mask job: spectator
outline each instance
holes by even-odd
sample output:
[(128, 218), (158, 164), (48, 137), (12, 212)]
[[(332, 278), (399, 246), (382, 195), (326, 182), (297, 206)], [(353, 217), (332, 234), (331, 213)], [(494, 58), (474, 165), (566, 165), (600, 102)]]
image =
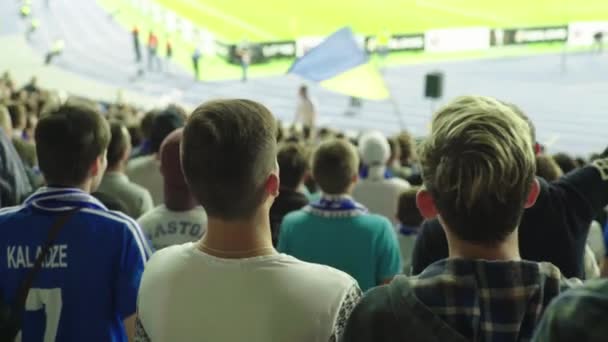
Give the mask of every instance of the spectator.
[(8, 105), (8, 108), (10, 115), (13, 127), (13, 136), (18, 138), (22, 138), (23, 132), (26, 127), (27, 121), (27, 115), (25, 107), (20, 104), (15, 103)]
[(287, 143), (280, 147), (277, 158), (278, 162), (281, 182), (280, 192), (273, 204), (270, 211), (272, 238), (274, 247), (277, 245), (280, 232), (280, 226), (283, 219), (288, 213), (298, 210), (307, 205), (309, 201), (306, 195), (297, 190), (302, 187), (307, 174), (309, 170), (308, 154), (303, 145), (296, 143)]
[(608, 305), (608, 280), (595, 280), (587, 283), (584, 287), (570, 290), (559, 296), (547, 309), (532, 341), (537, 342), (560, 342), (565, 341), (604, 342), (608, 333), (608, 317), (605, 312)]
[[(555, 182), (549, 183), (542, 179), (538, 179), (540, 186), (540, 194), (534, 206), (524, 211), (518, 232), (519, 236), (520, 251), (523, 259), (541, 262), (549, 262), (557, 266), (566, 277), (585, 278), (584, 265), (585, 246), (589, 227), (593, 219), (608, 203), (608, 161), (600, 158), (592, 164), (564, 176)], [(445, 234), (438, 219), (425, 221), (416, 242), (412, 261), (413, 274), (418, 274), (431, 264), (448, 256), (448, 247)], [(533, 141), (535, 140), (535, 129), (529, 118), (514, 105), (509, 106), (528, 123)], [(539, 243), (539, 241), (546, 241), (549, 236), (551, 243)], [(533, 148), (537, 153), (540, 149), (538, 144)]]
[(90, 194), (102, 203), (107, 209), (124, 213), (128, 210), (124, 202), (108, 194), (96, 191)]
[(398, 208), (398, 201), (400, 194), (409, 188), (409, 183), (402, 179), (392, 177), (386, 178), (387, 164), (391, 153), (390, 146), (386, 137), (379, 132), (371, 132), (363, 135), (359, 141), (359, 149), (363, 163), (367, 168), (367, 177), (357, 184), (354, 190), (353, 195), (355, 199), (364, 205), (373, 213), (381, 215), (388, 218), (395, 225), (399, 224), (395, 215)]
[(5, 106), (1, 105), (0, 106), (0, 129), (3, 130), (4, 134), (8, 137), (12, 137), (13, 133), (12, 119), (8, 110)]
[[(105, 152), (111, 138), (107, 123), (99, 113), (84, 107), (62, 106), (54, 112), (42, 118), (36, 130), (37, 150), (41, 169), (49, 185), (29, 197), (23, 205), (0, 210), (0, 250), (6, 251), (7, 261), (0, 264), (0, 296), (8, 303), (23, 307), (18, 298), (25, 297), (19, 289), (37, 259), (36, 250), (40, 251), (43, 245), (51, 243), (51, 251), (34, 277), (23, 316), (22, 333), (27, 340), (88, 341), (132, 340), (135, 326), (136, 301), (139, 283), (145, 262), (151, 253), (137, 224), (122, 214), (109, 211), (89, 194), (97, 188), (106, 166)], [(51, 227), (63, 223), (55, 238), (51, 233)], [(46, 315), (35, 313), (44, 308)]]
[(12, 131), (10, 115), (7, 115), (7, 111), (4, 107), (0, 107), (0, 202), (0, 207), (20, 204), (33, 190), (27, 171), (12, 143), (11, 138)]
[(564, 153), (559, 153), (552, 156), (555, 161), (559, 166), (563, 173), (564, 174), (566, 174), (575, 169), (578, 168), (576, 162), (573, 158), (568, 155)]
[(374, 214), (368, 214), (366, 209), (350, 197), (358, 178), (357, 173), (358, 159), (356, 149), (347, 140), (331, 139), (320, 144), (313, 158), (313, 175), (322, 190), (323, 196), (320, 201), (314, 202), (303, 209), (287, 215), (283, 220), (278, 248), (282, 252), (306, 261), (328, 265), (346, 272), (356, 279), (363, 290), (388, 282), (397, 274), (401, 272), (401, 258), (395, 232), (388, 219)]
[(173, 245), (199, 240), (207, 229), (207, 218), (204, 208), (197, 203), (187, 185), (181, 168), (180, 155), (180, 146), (183, 134), (183, 129), (177, 129), (168, 136), (163, 142), (160, 149), (160, 166), (164, 187), (164, 204), (159, 205), (151, 211), (139, 218), (138, 222), (152, 243), (155, 249), (161, 249)]
[(173, 109), (168, 107), (156, 116), (152, 125), (150, 136), (150, 148), (152, 154), (133, 159), (128, 164), (126, 173), (133, 182), (143, 187), (149, 191), (152, 197), (155, 206), (162, 204), (164, 199), (163, 190), (163, 182), (160, 170), (160, 162), (158, 152), (163, 141), (170, 133), (184, 125), (184, 118)]
[(131, 150), (130, 137), (128, 130), (124, 125), (118, 122), (114, 122), (110, 124), (111, 138), (108, 148), (107, 155), (107, 161), (108, 165), (99, 187), (98, 191), (112, 196), (123, 202), (125, 209), (124, 213), (132, 218), (136, 219), (153, 208), (153, 202), (150, 193), (142, 187), (130, 181), (125, 172), (126, 167)]
[(573, 285), (564, 280), (557, 267), (547, 263), (538, 263), (521, 260), (518, 249), (517, 227), (525, 207), (531, 207), (539, 193), (539, 183), (534, 179), (535, 162), (529, 128), (524, 121), (509, 107), (491, 98), (479, 97), (461, 97), (448, 104), (433, 117), (430, 135), (421, 146), (419, 154), (425, 188), (417, 194), (417, 203), (424, 217), (440, 216), (450, 247), (449, 258), (433, 264), (417, 277), (398, 276), (389, 286), (380, 287), (368, 292), (352, 313), (345, 331), (344, 341), (394, 341), (396, 336), (416, 336), (416, 340), (458, 341), (482, 339), (486, 341), (518, 341), (530, 339), (543, 310), (560, 291)]
[(563, 173), (560, 167), (552, 157), (548, 155), (541, 154), (536, 156), (536, 174), (537, 176), (545, 179), (546, 181), (551, 182), (558, 180), (563, 174)]
[[(605, 256), (602, 263), (601, 276), (605, 278), (608, 278), (608, 251), (605, 255)], [(607, 248), (608, 250), (608, 229), (605, 229), (604, 231), (605, 245)]]
[(141, 121), (140, 127), (141, 129), (141, 133), (143, 137), (143, 141), (140, 145), (133, 149), (131, 157), (132, 159), (135, 158), (148, 155), (153, 154), (150, 140), (155, 118), (161, 112), (158, 110), (152, 110), (147, 112)]
[(317, 106), (315, 101), (311, 97), (309, 93), (308, 87), (305, 85), (301, 85), (298, 92), (298, 102), (294, 120), (294, 124), (300, 122), (302, 125), (304, 130), (308, 129), (309, 133), (309, 137), (314, 135), (312, 132), (314, 131), (316, 126), (317, 112)]
[(399, 198), (397, 216), (399, 222), (398, 229), (398, 238), (402, 257), (403, 273), (407, 275), (411, 274), (411, 265), (412, 253), (418, 233), (421, 225), (424, 220), (420, 213), (416, 203), (416, 195), (420, 188), (418, 187), (412, 187), (403, 192)]
[(221, 100), (207, 103), (197, 108), (191, 116), (183, 133), (182, 164), (187, 181), (197, 199), (205, 208), (209, 216), (208, 230), (200, 242), (165, 248), (154, 255), (145, 271), (139, 297), (139, 321), (138, 336), (140, 341), (187, 341), (198, 338), (210, 341), (337, 341), (341, 335), (342, 325), (361, 293), (355, 281), (344, 273), (327, 267), (303, 262), (289, 256), (277, 253), (272, 246), (269, 217), (269, 210), (280, 188), (276, 158), (275, 120), (264, 106), (248, 100)]

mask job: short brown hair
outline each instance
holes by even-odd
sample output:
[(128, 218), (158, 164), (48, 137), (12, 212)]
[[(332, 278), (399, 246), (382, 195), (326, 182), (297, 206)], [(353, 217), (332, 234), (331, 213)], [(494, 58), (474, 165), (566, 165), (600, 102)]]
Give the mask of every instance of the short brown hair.
[(280, 173), (280, 177), (281, 185), (294, 191), (301, 182), (309, 167), (309, 156), (305, 146), (298, 143), (285, 143), (279, 147), (277, 157)]
[(536, 164), (537, 170), (536, 175), (543, 178), (548, 181), (554, 181), (560, 178), (563, 174), (561, 169), (554, 159), (549, 155), (542, 154), (536, 156)]
[(352, 177), (357, 174), (358, 170), (359, 160), (357, 152), (354, 146), (349, 142), (343, 139), (331, 138), (321, 143), (317, 148), (313, 157), (313, 174), (314, 178), (323, 192), (327, 194), (340, 194), (345, 193), (352, 181)]
[(35, 131), (36, 149), (40, 168), (49, 184), (66, 185), (77, 185), (86, 180), (90, 168), (95, 159), (101, 156), (106, 152), (110, 139), (110, 133), (109, 124), (98, 111), (84, 106), (76, 105), (64, 105), (40, 119)]
[(130, 134), (125, 125), (118, 121), (113, 121), (110, 123), (111, 139), (108, 147), (107, 158), (108, 164), (108, 168), (114, 167), (121, 162), (126, 151), (130, 146)]
[(479, 243), (492, 244), (502, 241), (518, 227), (524, 209), (524, 205), (535, 176), (535, 161), (529, 125), (512, 108), (492, 98), (476, 96), (469, 96), (456, 99), (433, 116), (431, 134), (420, 146), (420, 158), (424, 183), (434, 200), (436, 206), (444, 221), (452, 232), (461, 239)]
[(270, 173), (276, 169), (276, 121), (270, 111), (261, 104), (249, 100), (234, 99), (207, 102), (195, 109), (190, 117), (184, 130), (182, 144), (182, 166), (185, 177), (195, 197), (210, 216), (227, 220), (246, 219), (251, 217), (263, 201), (265, 182)]
[(400, 161), (403, 166), (409, 165), (415, 157), (415, 142), (413, 138), (408, 131), (402, 131), (396, 138), (399, 145), (400, 155)]
[(420, 187), (413, 187), (406, 190), (399, 196), (397, 217), (400, 223), (407, 226), (412, 227), (419, 227), (424, 220), (417, 206), (416, 201), (417, 192), (419, 191)]

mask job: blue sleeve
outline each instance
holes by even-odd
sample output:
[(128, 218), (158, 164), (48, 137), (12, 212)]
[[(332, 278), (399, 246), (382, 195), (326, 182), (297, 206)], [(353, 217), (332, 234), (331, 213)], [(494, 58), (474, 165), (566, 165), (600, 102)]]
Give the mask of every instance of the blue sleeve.
[(136, 312), (136, 305), (138, 292), (144, 269), (144, 264), (149, 257), (142, 243), (145, 243), (130, 229), (125, 228), (122, 233), (122, 239), (121, 250), (119, 254), (118, 267), (115, 283), (114, 306), (122, 321)]
[(388, 220), (384, 219), (381, 232), (376, 241), (376, 254), (377, 284), (381, 284), (385, 280), (390, 279), (401, 272), (402, 268), (402, 263), (400, 249), (396, 234), (396, 233)]

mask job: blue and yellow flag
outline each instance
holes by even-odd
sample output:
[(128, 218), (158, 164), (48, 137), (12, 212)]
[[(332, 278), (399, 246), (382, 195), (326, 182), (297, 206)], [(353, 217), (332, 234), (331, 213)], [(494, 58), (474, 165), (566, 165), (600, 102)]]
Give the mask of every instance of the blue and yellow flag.
[(320, 44), (295, 61), (287, 73), (296, 74), (306, 79), (317, 82), (325, 88), (336, 92), (359, 98), (377, 100), (388, 99), (390, 95), (383, 78), (376, 68), (371, 63), (369, 57), (363, 49), (358, 45), (352, 30), (348, 27), (344, 27), (331, 35)]

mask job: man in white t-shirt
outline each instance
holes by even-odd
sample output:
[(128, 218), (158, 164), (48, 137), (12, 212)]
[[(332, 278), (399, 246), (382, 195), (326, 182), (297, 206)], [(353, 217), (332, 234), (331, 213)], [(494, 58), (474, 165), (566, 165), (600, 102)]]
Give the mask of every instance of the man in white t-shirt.
[(207, 218), (204, 208), (197, 203), (187, 185), (180, 164), (180, 146), (183, 134), (183, 129), (177, 129), (164, 140), (160, 149), (160, 167), (163, 178), (164, 190), (164, 202), (138, 219), (138, 222), (156, 250), (172, 245), (195, 241), (201, 238), (206, 230)]
[(307, 85), (301, 85), (299, 89), (298, 97), (298, 101), (294, 123), (300, 122), (304, 128), (311, 131), (315, 128), (317, 113), (316, 105), (309, 93)]
[(203, 104), (192, 113), (184, 130), (182, 145), (182, 167), (187, 181), (195, 197), (208, 213), (208, 228), (202, 239), (198, 242), (165, 248), (154, 255), (146, 267), (139, 293), (137, 341), (172, 342), (200, 340), (211, 342), (246, 341), (250, 342), (285, 341), (293, 342), (336, 341), (340, 338), (345, 321), (361, 294), (356, 281), (345, 273), (326, 266), (304, 262), (277, 252), (272, 245), (269, 212), (280, 186), (276, 156), (276, 123), (274, 117), (264, 106), (249, 100), (220, 100)]
[(135, 158), (130, 161), (127, 167), (127, 175), (131, 181), (141, 186), (149, 191), (153, 199), (154, 205), (158, 205), (162, 204), (164, 199), (163, 192), (163, 181), (160, 169), (160, 161), (158, 156), (158, 152), (163, 141), (168, 135), (176, 129), (182, 127), (184, 123), (184, 119), (181, 113), (178, 112), (178, 107), (170, 106), (155, 116), (152, 126), (150, 142), (153, 153), (149, 155)]
[(399, 178), (393, 177), (387, 174), (387, 163), (391, 154), (390, 146), (386, 137), (380, 132), (373, 131), (365, 134), (359, 139), (359, 149), (361, 156), (361, 160), (364, 165), (364, 170), (366, 174), (362, 175), (362, 179), (356, 186), (353, 193), (353, 197), (359, 202), (368, 208), (370, 212), (384, 216), (390, 220), (395, 226), (399, 223), (395, 215), (398, 210), (398, 206), (399, 196), (410, 187), (408, 182)]

